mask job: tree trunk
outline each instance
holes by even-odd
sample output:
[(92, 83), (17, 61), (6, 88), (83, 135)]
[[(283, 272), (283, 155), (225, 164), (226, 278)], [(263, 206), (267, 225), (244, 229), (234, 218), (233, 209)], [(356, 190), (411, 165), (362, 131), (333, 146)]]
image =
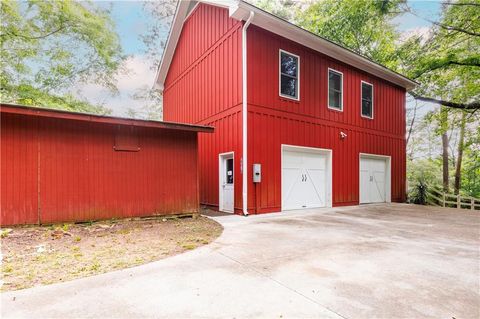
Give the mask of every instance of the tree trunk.
[(443, 152), (442, 156), (443, 164), (443, 187), (444, 191), (448, 193), (449, 189), (449, 156), (448, 152), (449, 146), (449, 142), (447, 133), (448, 127), (448, 112), (446, 108), (442, 106), (441, 109), (441, 118), (442, 140), (442, 148)]
[(408, 132), (407, 138), (406, 140), (406, 144), (408, 145), (410, 138), (412, 134), (413, 128), (415, 121), (418, 104), (418, 102), (419, 101), (415, 100), (415, 107), (414, 105), (413, 115)]
[(460, 129), (460, 133), (458, 147), (455, 176), (454, 189), (455, 194), (459, 194), (460, 187), (461, 181), (461, 169), (463, 153), (464, 145), (465, 126), (466, 124), (466, 112), (462, 112), (462, 116)]
[(442, 157), (443, 161), (443, 187), (444, 191), (448, 193), (449, 189), (449, 170), (448, 163), (449, 159), (448, 148), (449, 143), (447, 133), (445, 132), (446, 133), (442, 133), (442, 143), (443, 153)]

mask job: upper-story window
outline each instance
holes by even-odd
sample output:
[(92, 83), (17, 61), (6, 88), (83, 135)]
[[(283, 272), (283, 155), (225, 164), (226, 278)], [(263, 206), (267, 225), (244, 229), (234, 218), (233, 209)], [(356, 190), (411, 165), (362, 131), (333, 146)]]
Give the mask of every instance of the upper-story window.
[(341, 111), (343, 110), (343, 74), (340, 72), (329, 68), (328, 73), (328, 106), (329, 108)]
[(361, 84), (361, 113), (362, 117), (366, 117), (372, 119), (373, 119), (373, 85), (369, 83), (362, 81)]
[(279, 56), (279, 68), (280, 76), (279, 83), (280, 96), (289, 98), (299, 100), (299, 75), (300, 71), (299, 67), (300, 57), (296, 55), (290, 53), (280, 49)]

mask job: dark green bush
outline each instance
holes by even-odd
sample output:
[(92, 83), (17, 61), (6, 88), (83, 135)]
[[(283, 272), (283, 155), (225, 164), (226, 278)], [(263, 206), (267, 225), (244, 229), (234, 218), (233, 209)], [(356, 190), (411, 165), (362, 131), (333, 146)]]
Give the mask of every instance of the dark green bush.
[(416, 204), (424, 205), (426, 204), (427, 196), (427, 184), (422, 180), (418, 180), (416, 184), (413, 186), (408, 195), (409, 201), (410, 202)]

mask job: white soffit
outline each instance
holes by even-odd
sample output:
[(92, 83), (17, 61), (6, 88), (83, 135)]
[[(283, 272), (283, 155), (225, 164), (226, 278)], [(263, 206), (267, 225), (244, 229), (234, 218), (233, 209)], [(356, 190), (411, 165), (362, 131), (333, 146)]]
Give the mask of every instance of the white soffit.
[[(251, 11), (255, 13), (252, 24), (305, 46), (352, 66), (402, 87), (409, 91), (415, 88), (419, 84), (404, 76), (376, 63), (369, 60), (351, 51), (288, 22), (264, 11), (250, 4), (243, 1), (225, 0), (199, 0), (202, 2), (213, 5), (228, 8), (231, 17), (238, 20), (247, 20)], [(188, 12), (190, 1), (180, 1), (177, 10), (162, 61), (156, 79), (156, 88), (163, 90), (163, 85), (186, 16)]]

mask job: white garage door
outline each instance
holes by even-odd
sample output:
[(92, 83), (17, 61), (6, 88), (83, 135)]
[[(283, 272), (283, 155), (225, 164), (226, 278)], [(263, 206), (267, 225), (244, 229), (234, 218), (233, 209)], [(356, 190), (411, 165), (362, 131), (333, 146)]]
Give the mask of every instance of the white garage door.
[(387, 202), (387, 160), (383, 158), (360, 157), (360, 203), (372, 203)]
[(329, 154), (315, 151), (307, 151), (301, 148), (289, 148), (283, 150), (282, 163), (282, 209), (286, 210), (321, 207), (329, 206), (329, 200), (328, 183), (330, 182), (329, 165), (328, 158)]

